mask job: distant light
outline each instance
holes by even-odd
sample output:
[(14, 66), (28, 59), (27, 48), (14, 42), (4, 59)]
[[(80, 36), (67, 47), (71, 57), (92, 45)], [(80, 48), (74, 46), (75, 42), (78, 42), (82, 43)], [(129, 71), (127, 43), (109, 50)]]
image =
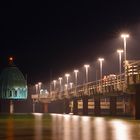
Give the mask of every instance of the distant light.
[(65, 76), (68, 77), (71, 75), (67, 73), (66, 72)]
[(13, 57), (9, 57), (9, 60), (12, 61), (13, 61)]
[(42, 83), (40, 82), (38, 82), (38, 84), (40, 87)]
[(61, 81), (62, 79), (62, 77), (57, 78)]
[(56, 80), (53, 80), (53, 83), (56, 83)]
[(73, 84), (74, 83), (70, 82), (70, 86), (72, 89)]
[(87, 64), (84, 65), (85, 68), (89, 68), (91, 66)]
[(75, 69), (74, 72), (74, 73), (78, 73), (80, 71)]
[(105, 58), (98, 58), (98, 59), (100, 62), (105, 60), (103, 59)]
[(121, 37), (124, 38), (129, 38), (129, 34), (121, 34)]
[(120, 49), (116, 51), (119, 53), (123, 53), (124, 51)]
[(38, 84), (35, 84), (36, 89), (38, 86)]
[(44, 92), (43, 91), (43, 89), (40, 89), (40, 93)]
[(68, 85), (66, 84), (64, 85), (66, 90), (68, 89)]

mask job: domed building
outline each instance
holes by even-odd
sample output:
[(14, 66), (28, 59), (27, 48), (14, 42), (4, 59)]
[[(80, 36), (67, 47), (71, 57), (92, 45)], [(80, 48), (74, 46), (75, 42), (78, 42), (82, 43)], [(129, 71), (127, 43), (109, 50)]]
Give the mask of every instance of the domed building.
[[(11, 58), (9, 62), (9, 66), (5, 68), (2, 72), (0, 76), (0, 97), (1, 107), (2, 105), (4, 109), (2, 110), (5, 110), (0, 112), (8, 112), (13, 113), (14, 111), (14, 103), (18, 101), (25, 100), (27, 99), (27, 82), (24, 77), (22, 73), (13, 63), (13, 59)], [(7, 107), (8, 106), (10, 107)]]

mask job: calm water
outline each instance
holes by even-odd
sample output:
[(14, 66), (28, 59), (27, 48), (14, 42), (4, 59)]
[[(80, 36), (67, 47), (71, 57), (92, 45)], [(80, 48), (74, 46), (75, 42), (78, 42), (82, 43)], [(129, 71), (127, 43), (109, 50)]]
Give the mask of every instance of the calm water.
[(36, 113), (37, 114), (29, 115), (24, 115), (26, 114), (20, 115), (9, 116), (5, 115), (0, 115), (0, 140), (140, 140), (140, 121), (131, 120), (127, 119), (118, 119), (102, 117), (87, 117), (83, 116), (65, 115), (58, 115), (54, 114), (48, 115), (44, 115)]

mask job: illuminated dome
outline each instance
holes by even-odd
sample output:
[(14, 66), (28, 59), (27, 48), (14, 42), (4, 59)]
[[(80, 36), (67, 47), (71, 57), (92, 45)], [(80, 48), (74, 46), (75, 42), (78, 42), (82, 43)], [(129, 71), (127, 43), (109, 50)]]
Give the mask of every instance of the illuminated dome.
[(11, 64), (10, 65), (10, 66), (4, 69), (1, 74), (0, 77), (0, 98), (5, 99), (27, 99), (27, 83), (22, 73), (21, 72), (15, 65)]

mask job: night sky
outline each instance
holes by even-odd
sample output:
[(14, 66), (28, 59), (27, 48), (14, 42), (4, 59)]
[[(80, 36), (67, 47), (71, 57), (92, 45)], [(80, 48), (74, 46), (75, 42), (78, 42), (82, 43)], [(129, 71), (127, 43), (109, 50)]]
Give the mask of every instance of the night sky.
[(14, 56), (14, 62), (20, 69), (24, 74), (28, 76), (28, 82), (33, 84), (39, 81), (45, 82), (49, 82), (50, 78), (50, 72), (51, 70), (52, 79), (57, 78), (62, 75), (66, 72), (71, 72), (75, 68), (81, 68), (85, 62), (86, 63), (94, 64), (98, 57), (101, 56), (106, 59), (106, 66), (104, 73), (112, 67), (111, 71), (115, 67), (111, 64), (117, 63), (117, 59), (115, 54), (117, 49), (123, 47), (123, 43), (120, 37), (121, 32), (128, 32), (131, 36), (128, 43), (128, 57), (134, 59), (140, 59), (139, 55), (140, 49), (139, 45), (140, 35), (140, 11), (139, 4), (137, 3), (126, 1), (119, 1), (115, 2), (95, 0), (93, 3), (81, 2), (76, 2), (68, 1), (70, 2), (55, 1), (43, 3), (34, 2), (30, 3), (9, 3), (9, 7), (5, 8), (0, 8), (0, 71), (6, 66), (8, 56)]

